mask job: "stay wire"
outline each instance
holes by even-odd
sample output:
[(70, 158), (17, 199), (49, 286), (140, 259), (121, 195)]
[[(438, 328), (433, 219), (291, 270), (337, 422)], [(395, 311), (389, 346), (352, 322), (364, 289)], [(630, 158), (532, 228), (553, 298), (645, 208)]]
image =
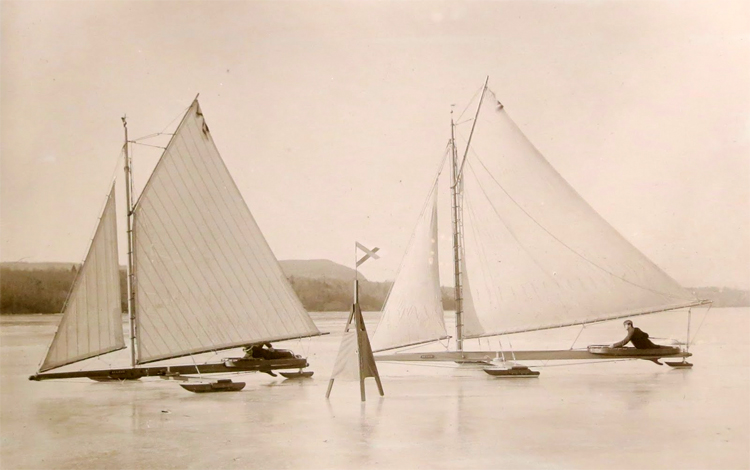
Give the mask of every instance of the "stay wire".
[(581, 323), (581, 328), (578, 334), (575, 338), (569, 349), (572, 350), (575, 344), (579, 338), (586, 326), (586, 325), (584, 322), (582, 325)]
[(167, 148), (165, 147), (156, 145), (148, 144), (136, 141), (131, 141), (132, 144), (140, 145), (148, 147), (156, 148), (164, 150)]
[(688, 346), (692, 345), (700, 330), (713, 305), (714, 304), (709, 304), (709, 306), (705, 313), (701, 322), (695, 332), (692, 339), (689, 339), (687, 346)]
[[(476, 98), (479, 93), (484, 89), (484, 85), (482, 85), (482, 86), (478, 88), (461, 113), (456, 120), (456, 121), (460, 121), (460, 120), (469, 108)], [(463, 122), (469, 122), (473, 120), (474, 119), (470, 119), (466, 121)]]
[[(135, 143), (140, 140), (143, 140), (163, 135), (169, 135), (171, 136), (175, 134), (171, 133), (165, 133), (164, 131), (168, 128), (179, 118), (191, 107), (189, 106), (182, 109), (179, 114), (178, 114), (159, 132), (146, 135), (133, 140), (131, 142)], [(192, 102), (191, 105), (192, 107)]]

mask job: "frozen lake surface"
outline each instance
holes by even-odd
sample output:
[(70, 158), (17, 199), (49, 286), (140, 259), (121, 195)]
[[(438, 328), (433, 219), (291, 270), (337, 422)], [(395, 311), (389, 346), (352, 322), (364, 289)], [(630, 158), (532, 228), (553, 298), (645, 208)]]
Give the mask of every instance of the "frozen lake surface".
[[(711, 309), (691, 349), (693, 370), (677, 370), (643, 361), (602, 362), (575, 365), (537, 364), (539, 379), (497, 379), (478, 370), (450, 365), (378, 364), (386, 396), (380, 398), (373, 379), (367, 379), (367, 403), (360, 403), (358, 383), (337, 381), (330, 400), (325, 400), (325, 392), (346, 317), (346, 313), (312, 313), (317, 325), (330, 336), (276, 344), (307, 356), (315, 377), (305, 380), (286, 380), (258, 373), (231, 377), (248, 383), (240, 393), (193, 394), (166, 380), (146, 379), (131, 383), (98, 383), (84, 379), (32, 382), (26, 378), (37, 370), (60, 316), (18, 315), (0, 317), (0, 398), (1, 468), (6, 469), (74, 468), (78, 469), (127, 468), (264, 469), (373, 468), (473, 469), (477, 468), (612, 469), (750, 469), (750, 309)], [(584, 328), (577, 327), (510, 337), (514, 348), (541, 347), (549, 349), (615, 342), (625, 335), (619, 321)], [(685, 339), (685, 312), (634, 318), (634, 323), (655, 337)], [(74, 369), (128, 365), (128, 351), (120, 351), (105, 360), (86, 361)], [(706, 310), (694, 310), (692, 329), (696, 332)], [(196, 357), (196, 361), (239, 355), (239, 351)], [(364, 315), (371, 333), (379, 313)], [(497, 347), (497, 339), (480, 343), (482, 348)], [(479, 348), (474, 340), (465, 349)]]

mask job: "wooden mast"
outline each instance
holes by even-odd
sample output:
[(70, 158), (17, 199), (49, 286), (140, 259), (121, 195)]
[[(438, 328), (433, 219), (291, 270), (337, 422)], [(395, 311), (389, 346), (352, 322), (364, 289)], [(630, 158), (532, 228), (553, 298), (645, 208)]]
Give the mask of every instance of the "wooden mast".
[(488, 85), (489, 76), (487, 76), (486, 80), (483, 86), (482, 92), (480, 97), (477, 109), (472, 123), (472, 127), (468, 138), (466, 148), (459, 168), (458, 173), (457, 181), (460, 181), (462, 174), (463, 167), (466, 161), (468, 154), (472, 137), (474, 132), (484, 96), (486, 92)]
[(458, 177), (458, 167), (457, 152), (455, 142), (455, 126), (453, 118), (453, 111), (451, 108), (451, 193), (453, 244), (454, 274), (454, 283), (455, 287), (454, 294), (455, 305), (457, 349), (459, 351), (463, 350), (462, 291), (460, 258), (460, 234), (459, 211), (459, 201), (457, 177)]
[(136, 366), (135, 337), (136, 330), (135, 321), (134, 288), (134, 262), (133, 239), (133, 212), (132, 181), (131, 168), (132, 164), (129, 151), (128, 131), (127, 126), (126, 116), (122, 116), (125, 138), (124, 148), (125, 158), (124, 168), (125, 176), (126, 204), (127, 243), (128, 247), (127, 256), (127, 303), (130, 329), (131, 363), (132, 368)]
[(461, 201), (462, 181), (461, 177), (464, 165), (468, 154), (469, 148), (488, 83), (489, 77), (487, 75), (482, 91), (462, 160), (459, 166), (455, 138), (455, 124), (453, 120), (453, 113), (451, 109), (451, 174), (452, 178), (451, 185), (452, 216), (453, 228), (454, 275), (456, 314), (456, 331), (457, 351), (463, 351), (463, 291), (461, 265), (463, 248), (462, 243), (462, 226), (463, 226)]

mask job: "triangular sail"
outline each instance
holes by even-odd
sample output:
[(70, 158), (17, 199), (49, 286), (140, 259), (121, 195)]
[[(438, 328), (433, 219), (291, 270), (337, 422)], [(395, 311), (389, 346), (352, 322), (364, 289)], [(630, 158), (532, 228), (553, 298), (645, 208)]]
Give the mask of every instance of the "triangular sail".
[(318, 335), (318, 330), (292, 289), (218, 153), (197, 101), (191, 105), (156, 167), (134, 209), (136, 323), (139, 363), (228, 348), (264, 341), (273, 341)]
[(693, 305), (698, 301), (642, 254), (596, 213), (554, 169), (526, 138), (507, 114), (492, 92), (487, 90), (463, 173), (465, 188), (464, 214), (466, 267), (471, 277), (471, 295), (482, 326), (478, 331), (466, 331), (466, 336), (517, 332), (590, 322)]
[(343, 334), (342, 339), (330, 379), (342, 379), (348, 381), (363, 379), (369, 377), (378, 377), (377, 367), (372, 356), (372, 351), (359, 304), (352, 305), (351, 320)]
[(373, 348), (377, 351), (442, 339), (447, 337), (444, 321), (439, 274), (437, 238), (437, 178), (408, 246), (394, 284), (384, 306), (382, 315), (373, 337)]
[(115, 193), (113, 184), (86, 257), (77, 275), (74, 284), (63, 311), (63, 316), (40, 370), (42, 372), (124, 348), (117, 240)]

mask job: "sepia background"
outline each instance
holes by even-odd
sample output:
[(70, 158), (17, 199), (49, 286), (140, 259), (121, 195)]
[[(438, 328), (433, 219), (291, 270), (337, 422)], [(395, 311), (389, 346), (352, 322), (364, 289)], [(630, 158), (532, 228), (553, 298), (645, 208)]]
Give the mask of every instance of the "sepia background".
[[(304, 259), (326, 259), (352, 267), (354, 241), (381, 248), (381, 258), (362, 267), (370, 281), (392, 281), (450, 136), (451, 109), (461, 116), (489, 75), (489, 85), (513, 119), (547, 159), (607, 221), (682, 286), (744, 289), (733, 303), (718, 299), (712, 308), (637, 317), (637, 325), (661, 341), (687, 337), (695, 369), (679, 370), (641, 360), (572, 364), (529, 364), (543, 373), (539, 379), (500, 379), (463, 365), (378, 363), (386, 397), (378, 397), (371, 379), (367, 381), (367, 402), (361, 405), (358, 384), (338, 381), (329, 401), (324, 398), (348, 315), (351, 271), (328, 262), (329, 272), (343, 272), (335, 303), (303, 295), (325, 290), (310, 280), (292, 282), (324, 337), (280, 343), (309, 359), (314, 378), (293, 381), (261, 374), (230, 375), (247, 383), (242, 393), (192, 394), (162, 379), (97, 384), (87, 379), (29, 382), (60, 323), (59, 309), (28, 306), (0, 316), (0, 456), (1, 468), (452, 468), (748, 468), (750, 464), (750, 362), (748, 291), (750, 287), (750, 4), (746, 1), (339, 1), (1, 1), (0, 12), (0, 261), (5, 262), (82, 261), (113, 177), (122, 178), (123, 115), (127, 114), (130, 139), (166, 132), (133, 146), (136, 193), (140, 192), (178, 120), (197, 93), (213, 139), (276, 256), (288, 265), (306, 268)], [(622, 323), (614, 321), (502, 337), (511, 351), (606, 344), (623, 338)], [(439, 202), (442, 285), (452, 285), (448, 193), (443, 185)], [(363, 296), (367, 329), (373, 333), (389, 283), (372, 283), (379, 291)], [(67, 264), (46, 283), (61, 305), (76, 269)], [(17, 291), (34, 301), (43, 282), (18, 269)], [(86, 368), (122, 368), (130, 350), (90, 359)], [(240, 355), (239, 349), (190, 357), (199, 363)], [(487, 351), (503, 347), (498, 338), (471, 341), (471, 347)], [(451, 335), (455, 325), (452, 305), (445, 303), (444, 321)], [(117, 193), (122, 218), (124, 193)], [(121, 262), (127, 244), (120, 238)]]
[[(451, 104), (460, 113), (488, 75), (490, 86), (537, 148), (604, 218), (683, 286), (750, 287), (750, 5), (743, 1), (695, 1), (299, 2), (39, 1), (2, 3), (1, 145), (1, 261), (81, 261), (113, 175), (122, 173), (118, 159), (123, 137), (120, 117), (127, 113), (131, 139), (160, 131), (183, 112), (197, 92), (217, 145), (278, 259), (325, 258), (351, 266), (354, 240), (381, 247), (384, 258), (363, 268), (370, 280), (392, 279), (448, 139)], [(158, 156), (158, 148), (135, 148), (136, 188), (142, 187)], [(441, 257), (446, 274), (451, 266), (448, 254)]]

